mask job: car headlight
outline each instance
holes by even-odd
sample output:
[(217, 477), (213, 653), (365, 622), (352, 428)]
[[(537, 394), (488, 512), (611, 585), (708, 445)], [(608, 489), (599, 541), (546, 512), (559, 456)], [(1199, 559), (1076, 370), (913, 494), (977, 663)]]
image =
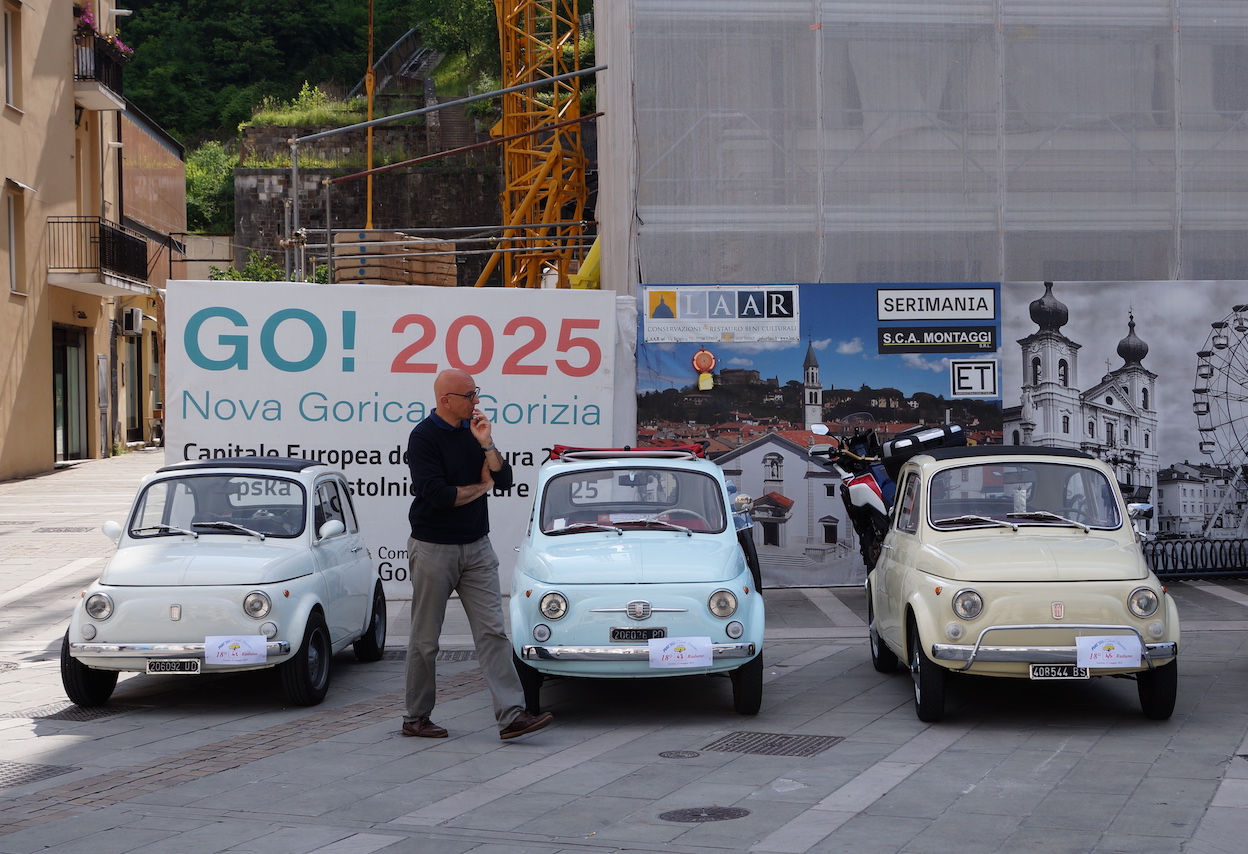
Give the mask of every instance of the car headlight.
[(100, 620), (107, 620), (112, 614), (114, 609), (114, 605), (111, 599), (107, 594), (98, 592), (90, 595), (86, 600), (84, 606), (85, 610), (93, 619)]
[(557, 620), (566, 615), (568, 608), (568, 601), (561, 593), (555, 592), (551, 592), (544, 595), (541, 599), (539, 605), (539, 609), (543, 616), (551, 620)]
[(246, 595), (243, 601), (243, 610), (250, 617), (256, 619), (260, 619), (265, 617), (271, 612), (272, 604), (267, 594), (261, 591), (252, 591)]
[(1145, 587), (1134, 589), (1128, 599), (1128, 605), (1130, 610), (1136, 617), (1145, 618), (1155, 613), (1159, 605), (1159, 597), (1152, 589)]
[(984, 605), (983, 600), (979, 593), (972, 589), (964, 589), (957, 592), (952, 599), (952, 608), (956, 615), (963, 620), (974, 620), (982, 613)]
[(713, 614), (718, 617), (725, 618), (734, 614), (737, 609), (737, 599), (731, 591), (724, 589), (720, 589), (711, 594), (708, 603), (708, 607)]

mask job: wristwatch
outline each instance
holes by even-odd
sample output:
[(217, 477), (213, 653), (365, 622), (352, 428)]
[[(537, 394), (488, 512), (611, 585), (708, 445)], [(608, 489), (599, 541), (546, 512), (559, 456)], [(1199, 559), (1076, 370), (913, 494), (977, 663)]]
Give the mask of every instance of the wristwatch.
[(493, 443), (487, 447), (483, 447), (482, 450), (487, 453), (492, 450), (496, 450), (496, 444)]

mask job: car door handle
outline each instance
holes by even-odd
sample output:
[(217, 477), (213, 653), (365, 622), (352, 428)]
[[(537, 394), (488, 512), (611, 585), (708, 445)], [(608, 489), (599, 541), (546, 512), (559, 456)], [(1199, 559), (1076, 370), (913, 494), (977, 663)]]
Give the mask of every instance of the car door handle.
[(363, 546), (357, 546), (359, 545), (356, 546), (351, 548), (349, 552), (354, 553), (361, 551), (363, 548)]
[(893, 547), (889, 544), (883, 543), (885, 544), (881, 544), (881, 549), (884, 550), (891, 550)]

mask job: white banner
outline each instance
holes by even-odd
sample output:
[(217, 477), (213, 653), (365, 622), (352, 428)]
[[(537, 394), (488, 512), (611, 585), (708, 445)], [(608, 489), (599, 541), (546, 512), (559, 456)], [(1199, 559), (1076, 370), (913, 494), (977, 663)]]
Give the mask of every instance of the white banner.
[(503, 590), (508, 588), (515, 553), (529, 516), (538, 469), (553, 444), (611, 446), (616, 342), (616, 296), (602, 291), (359, 286), (282, 283), (172, 281), (168, 288), (165, 411), (167, 461), (250, 455), (289, 456), (323, 461), (347, 474), (365, 538), (391, 598), (410, 598), (406, 554), (411, 479), (403, 457), (411, 428), (433, 410), (432, 379), (444, 368), (460, 368), (472, 373), (481, 389), (480, 407), (494, 423), (493, 437), (515, 470), (515, 486), (505, 494), (498, 490), (490, 497), (491, 539), (501, 561)]

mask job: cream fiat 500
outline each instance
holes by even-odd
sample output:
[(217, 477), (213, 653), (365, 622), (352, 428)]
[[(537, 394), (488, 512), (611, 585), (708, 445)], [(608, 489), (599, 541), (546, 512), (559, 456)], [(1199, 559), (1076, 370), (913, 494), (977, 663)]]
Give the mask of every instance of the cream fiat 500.
[(319, 704), (330, 687), (330, 657), (351, 644), (359, 660), (375, 661), (383, 657), (386, 633), (386, 599), (361, 536), (344, 477), (324, 464), (288, 458), (243, 457), (172, 464), (148, 477), (138, 491), (127, 523), (106, 522), (102, 529), (119, 546), (98, 579), (83, 592), (63, 641), (60, 672), (67, 697), (80, 706), (102, 705), (111, 697), (120, 672), (188, 675), (274, 669), (292, 702), (302, 705)]
[(1169, 718), (1175, 705), (1180, 625), (1175, 603), (1146, 564), (1130, 517), (1152, 513), (1148, 505), (1125, 505), (1110, 466), (1078, 451), (1036, 447), (973, 446), (930, 451), (907, 460), (898, 474), (895, 507), (880, 559), (867, 578), (871, 655), (876, 671), (891, 673), (904, 660), (913, 678), (916, 713), (922, 721), (938, 721), (944, 714), (947, 677), (959, 673), (1041, 680), (1070, 680), (1106, 676), (1134, 678), (1144, 715), (1156, 719)]
[(540, 688), (545, 676), (628, 678), (716, 674), (731, 676), (734, 707), (739, 714), (757, 714), (762, 700), (765, 614), (756, 555), (748, 523), (749, 497), (735, 496), (720, 467), (688, 450), (648, 449), (557, 450), (560, 455), (541, 468), (530, 526), (520, 549), (509, 604), (514, 654), (530, 713), (538, 711)]

